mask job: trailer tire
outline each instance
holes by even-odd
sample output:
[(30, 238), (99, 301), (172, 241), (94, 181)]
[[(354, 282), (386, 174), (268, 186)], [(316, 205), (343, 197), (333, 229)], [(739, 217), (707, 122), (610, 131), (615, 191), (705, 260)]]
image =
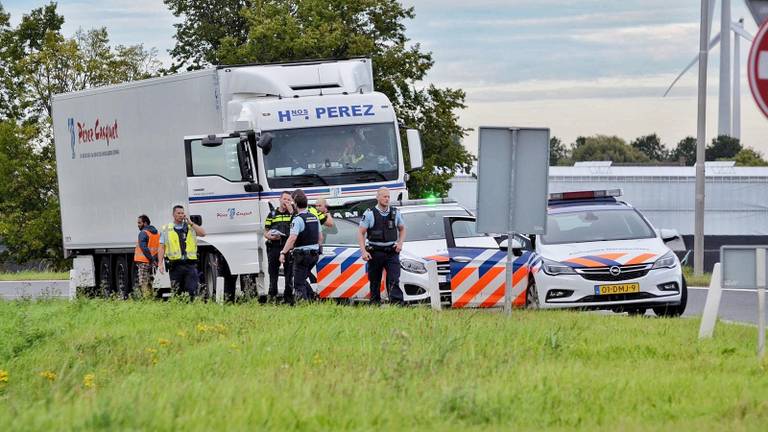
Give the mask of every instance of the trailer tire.
[(109, 255), (100, 255), (98, 261), (98, 281), (97, 279), (98, 288), (97, 293), (104, 298), (109, 298), (114, 294), (113, 270), (111, 256)]
[(114, 282), (115, 291), (122, 296), (123, 299), (127, 299), (132, 291), (132, 273), (128, 263), (128, 259), (124, 254), (117, 257), (114, 268), (115, 284)]
[(204, 282), (201, 286), (198, 294), (200, 299), (204, 301), (215, 299), (216, 291), (216, 285), (219, 274), (218, 259), (219, 257), (217, 253), (208, 253), (205, 257), (203, 270), (204, 278)]

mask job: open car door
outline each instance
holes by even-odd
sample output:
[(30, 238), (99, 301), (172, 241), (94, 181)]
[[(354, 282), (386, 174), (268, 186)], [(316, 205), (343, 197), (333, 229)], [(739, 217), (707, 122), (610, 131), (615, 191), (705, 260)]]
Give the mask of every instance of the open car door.
[[(490, 235), (476, 232), (476, 218), (471, 216), (450, 216), (444, 218), (445, 234), (450, 262), (449, 278), (451, 291), (451, 307), (456, 308), (478, 308), (503, 307), (506, 285), (506, 269), (507, 253), (506, 247), (500, 247)], [(512, 290), (513, 306), (522, 308), (525, 304), (530, 275), (530, 265), (535, 256), (533, 251), (521, 249), (515, 252), (516, 257), (513, 263), (513, 283)]]

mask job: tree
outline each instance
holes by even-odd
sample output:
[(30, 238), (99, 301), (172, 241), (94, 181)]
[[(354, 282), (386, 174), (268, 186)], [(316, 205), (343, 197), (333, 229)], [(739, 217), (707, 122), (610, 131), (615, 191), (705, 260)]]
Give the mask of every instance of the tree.
[(171, 67), (172, 73), (183, 68), (187, 70), (197, 70), (209, 65), (221, 64), (219, 57), (219, 49), (224, 38), (228, 38), (235, 45), (240, 45), (246, 43), (248, 34), (248, 26), (245, 18), (241, 12), (251, 6), (254, 1), (246, 0), (163, 0), (175, 17), (183, 17), (183, 21), (173, 25), (176, 29), (175, 39), (176, 43), (170, 53), (175, 62)]
[(675, 149), (670, 152), (669, 160), (676, 161), (684, 161), (686, 166), (693, 166), (696, 161), (696, 153), (697, 141), (695, 137), (688, 136), (680, 141), (677, 145)]
[(558, 137), (554, 136), (550, 138), (550, 151), (549, 162), (552, 167), (566, 161), (568, 157), (568, 151), (566, 147)]
[(51, 103), (53, 94), (147, 77), (155, 73), (158, 67), (155, 50), (144, 50), (142, 45), (110, 47), (106, 28), (79, 32), (72, 38), (65, 38), (59, 31), (65, 19), (56, 13), (56, 4), (52, 3), (24, 15), (16, 28), (9, 28), (7, 14), (0, 12), (0, 98), (3, 104), (0, 108), (0, 184), (0, 237), (15, 261), (21, 263), (33, 259), (45, 259), (54, 264), (62, 264), (61, 237), (56, 169), (51, 123)]
[(706, 148), (706, 160), (711, 161), (724, 159), (727, 160), (731, 160), (743, 149), (739, 139), (724, 135), (720, 135), (712, 140), (712, 143)]
[(739, 151), (739, 152), (734, 158), (737, 166), (768, 166), (768, 162), (763, 158), (761, 153), (749, 147), (746, 147)]
[(611, 161), (619, 163), (641, 163), (648, 162), (649, 158), (645, 155), (629, 145), (622, 139), (615, 136), (596, 135), (588, 137), (579, 137), (584, 139), (573, 149), (572, 158), (575, 161)]
[(12, 256), (13, 261), (22, 263), (31, 260), (42, 259), (56, 265), (62, 262), (61, 235), (55, 164), (52, 146), (36, 149), (32, 143), (38, 132), (34, 126), (21, 127), (10, 121), (0, 122), (0, 178), (4, 179), (0, 184), (0, 237), (7, 249), (1, 260)]
[[(276, 0), (266, 2), (223, 0), (205, 2), (193, 0), (165, 0), (175, 15), (184, 18), (177, 28), (177, 42), (172, 53), (177, 67), (198, 68), (209, 64), (266, 63), (318, 58), (345, 58), (363, 56), (373, 58), (376, 89), (389, 97), (398, 116), (407, 128), (417, 128), (422, 132), (425, 160), (424, 170), (413, 173), (408, 185), (412, 195), (445, 194), (450, 187), (448, 180), (458, 171), (469, 172), (474, 159), (460, 143), (467, 131), (459, 126), (455, 111), (464, 108), (465, 93), (461, 90), (431, 86), (420, 87), (415, 84), (422, 81), (433, 64), (431, 53), (423, 52), (418, 44), (409, 45), (403, 21), (414, 17), (413, 8), (404, 8), (398, 0)], [(222, 18), (231, 24), (224, 26), (216, 25)], [(212, 8), (222, 13), (206, 14)]]
[(631, 146), (635, 149), (646, 155), (651, 161), (661, 161), (666, 160), (668, 156), (668, 152), (658, 136), (654, 133), (649, 135), (639, 137), (632, 141)]

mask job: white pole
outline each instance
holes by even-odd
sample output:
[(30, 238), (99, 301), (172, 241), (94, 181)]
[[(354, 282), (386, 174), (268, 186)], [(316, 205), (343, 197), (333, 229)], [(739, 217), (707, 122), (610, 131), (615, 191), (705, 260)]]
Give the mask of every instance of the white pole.
[(721, 0), (721, 31), (720, 54), (719, 93), (718, 102), (719, 106), (718, 113), (718, 135), (726, 135), (731, 136), (731, 71), (731, 61), (730, 57), (731, 43), (731, 0)]
[(699, 339), (712, 338), (717, 319), (722, 296), (721, 277), (721, 263), (715, 263), (712, 273), (703, 311), (699, 334)]
[[(732, 83), (733, 113), (732, 128), (732, 137), (740, 139), (741, 132), (740, 111), (740, 98), (741, 86), (740, 63), (740, 42), (741, 36), (734, 32), (733, 72)], [(739, 20), (738, 26), (743, 29), (743, 18)]]
[(705, 193), (705, 159), (706, 137), (706, 99), (708, 52), (709, 4), (708, 0), (701, 0), (700, 48), (699, 55), (699, 69), (698, 94), (696, 172), (695, 201), (695, 225), (694, 248), (694, 274), (699, 275), (703, 274), (704, 260), (704, 215)]

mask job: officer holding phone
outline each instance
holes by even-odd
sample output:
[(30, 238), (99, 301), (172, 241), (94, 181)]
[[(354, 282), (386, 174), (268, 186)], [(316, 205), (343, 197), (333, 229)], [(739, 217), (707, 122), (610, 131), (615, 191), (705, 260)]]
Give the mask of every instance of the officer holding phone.
[[(265, 221), (265, 225), (264, 236), (266, 240), (268, 263), (269, 284), (268, 295), (268, 302), (277, 302), (278, 291), (277, 284), (279, 275), (280, 261), (280, 252), (285, 245), (289, 234), (291, 222), (295, 213), (295, 209), (291, 193), (287, 191), (283, 191), (280, 197), (280, 202), (279, 207), (271, 211)], [(293, 293), (293, 259), (289, 254), (283, 262), (285, 287), (285, 293)], [(286, 298), (285, 301), (290, 300)]]
[(158, 268), (161, 273), (165, 273), (165, 259), (167, 259), (172, 287), (176, 292), (187, 291), (192, 301), (197, 294), (199, 279), (197, 268), (198, 258), (197, 237), (203, 237), (207, 234), (202, 227), (190, 221), (186, 214), (183, 206), (177, 204), (173, 209), (173, 222), (162, 226), (158, 258)]

